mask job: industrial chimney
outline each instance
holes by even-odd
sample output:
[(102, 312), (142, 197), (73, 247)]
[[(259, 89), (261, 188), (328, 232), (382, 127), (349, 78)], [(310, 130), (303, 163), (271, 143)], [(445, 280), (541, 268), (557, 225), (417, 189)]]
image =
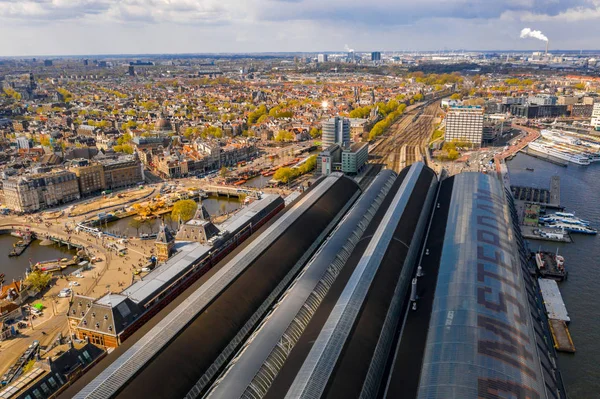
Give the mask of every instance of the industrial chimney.
[(548, 55), (548, 51), (549, 41), (548, 39), (546, 42), (546, 48), (545, 52), (546, 56)]

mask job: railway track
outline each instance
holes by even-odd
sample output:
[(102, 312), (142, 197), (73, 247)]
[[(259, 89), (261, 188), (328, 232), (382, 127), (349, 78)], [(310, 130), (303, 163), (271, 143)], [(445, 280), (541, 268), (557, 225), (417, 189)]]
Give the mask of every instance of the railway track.
[(371, 153), (374, 161), (383, 164), (387, 168), (398, 172), (413, 163), (423, 160), (424, 151), (433, 131), (433, 120), (439, 107), (439, 101), (435, 101), (419, 109), (414, 109), (407, 113), (398, 121), (390, 127), (387, 134)]

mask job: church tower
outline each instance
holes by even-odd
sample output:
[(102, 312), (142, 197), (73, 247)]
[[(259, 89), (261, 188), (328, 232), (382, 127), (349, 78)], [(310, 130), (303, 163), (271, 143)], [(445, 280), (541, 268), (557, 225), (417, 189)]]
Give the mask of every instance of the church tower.
[(156, 252), (158, 261), (161, 262), (168, 260), (173, 251), (175, 239), (173, 235), (169, 229), (162, 223), (158, 234), (155, 243)]

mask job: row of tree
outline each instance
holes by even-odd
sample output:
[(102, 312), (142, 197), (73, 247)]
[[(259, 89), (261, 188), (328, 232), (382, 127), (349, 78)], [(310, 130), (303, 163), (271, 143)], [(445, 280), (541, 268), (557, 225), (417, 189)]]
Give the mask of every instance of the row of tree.
[(317, 158), (315, 154), (307, 159), (303, 164), (296, 168), (284, 167), (278, 169), (275, 173), (273, 177), (276, 180), (282, 183), (286, 184), (300, 176), (310, 172), (316, 167)]
[(406, 105), (403, 103), (398, 105), (396, 109), (388, 114), (387, 114), (386, 118), (375, 124), (369, 133), (369, 140), (372, 140), (383, 134), (404, 112)]

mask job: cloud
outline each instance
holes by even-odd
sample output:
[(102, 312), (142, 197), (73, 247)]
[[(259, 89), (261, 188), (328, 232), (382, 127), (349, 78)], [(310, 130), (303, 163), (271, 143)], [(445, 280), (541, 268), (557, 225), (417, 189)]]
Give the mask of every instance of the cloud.
[(541, 30), (550, 37), (555, 48), (584, 48), (597, 47), (597, 28), (600, 24), (600, 0), (402, 0), (380, 0), (373, 2), (354, 0), (0, 0), (0, 36), (11, 40), (0, 40), (0, 55), (17, 54), (49, 54), (175, 52), (321, 51), (342, 51), (345, 43), (359, 51), (374, 49), (385, 50), (458, 48), (483, 49), (523, 49), (537, 45), (532, 40), (519, 40), (519, 32), (526, 26)]
[(52, 21), (74, 19), (78, 19), (83, 17), (102, 18), (110, 21), (155, 23), (160, 22), (192, 23), (209, 22), (221, 22), (229, 18), (229, 13), (226, 7), (221, 6), (223, 2), (216, 0), (0, 0), (0, 19), (17, 21), (44, 20)]
[(475, 19), (493, 19), (503, 17), (517, 18), (519, 14), (531, 19), (561, 16), (572, 19), (591, 11), (598, 10), (598, 0), (438, 0), (382, 0), (372, 3), (355, 0), (145, 0), (0, 0), (0, 19), (27, 20), (54, 20), (77, 19), (85, 16), (102, 17), (124, 22), (133, 21), (153, 23), (162, 22), (204, 23), (229, 21), (237, 19), (253, 21), (332, 21), (368, 24), (403, 25), (412, 24), (419, 20), (436, 18)]

